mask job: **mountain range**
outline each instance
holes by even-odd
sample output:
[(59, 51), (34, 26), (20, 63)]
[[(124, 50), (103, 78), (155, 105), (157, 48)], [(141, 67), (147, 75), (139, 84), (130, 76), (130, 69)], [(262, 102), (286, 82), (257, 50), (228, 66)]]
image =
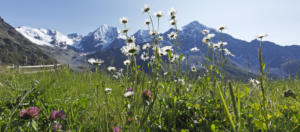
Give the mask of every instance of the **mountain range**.
[[(107, 25), (102, 25), (85, 36), (74, 33), (66, 35), (54, 30), (40, 28), (40, 29), (23, 26), (16, 28), (21, 34), (34, 43), (42, 47), (47, 47), (53, 50), (58, 50), (62, 52), (67, 52), (71, 50), (76, 53), (70, 58), (77, 59), (76, 64), (86, 63), (86, 59), (90, 57), (98, 57), (104, 60), (106, 65), (117, 65), (121, 66), (124, 58), (126, 57), (121, 57), (120, 49), (124, 44), (124, 36), (120, 35), (120, 30), (119, 28)], [(193, 58), (197, 58), (198, 54), (194, 54), (189, 50), (194, 47), (198, 47), (202, 53), (200, 52), (202, 59), (207, 51), (206, 47), (202, 45), (202, 40), (204, 36), (201, 31), (207, 28), (210, 32), (215, 34), (215, 37), (211, 41), (215, 43), (222, 41), (228, 42), (226, 48), (230, 50), (235, 57), (229, 57), (230, 63), (235, 67), (243, 71), (257, 74), (259, 66), (258, 57), (258, 53), (259, 41), (255, 39), (249, 42), (235, 38), (229, 34), (225, 33), (219, 33), (216, 29), (208, 27), (196, 21), (194, 21), (184, 26), (179, 30), (180, 42), (182, 46), (181, 52), (185, 55), (189, 55), (190, 62), (193, 62)], [(263, 57), (266, 64), (266, 71), (280, 77), (286, 77), (290, 74), (294, 75), (297, 74), (300, 67), (300, 46), (295, 45), (291, 46), (281, 46), (275, 43), (268, 41), (263, 41)], [(135, 36), (137, 44), (141, 45), (150, 41), (149, 31), (140, 29), (132, 35)], [(172, 45), (172, 41), (166, 36), (173, 30), (172, 28), (167, 31), (160, 34), (164, 39), (161, 45)], [(70, 61), (66, 62), (61, 58), (58, 62), (71, 63)], [(47, 54), (51, 56), (51, 53)]]

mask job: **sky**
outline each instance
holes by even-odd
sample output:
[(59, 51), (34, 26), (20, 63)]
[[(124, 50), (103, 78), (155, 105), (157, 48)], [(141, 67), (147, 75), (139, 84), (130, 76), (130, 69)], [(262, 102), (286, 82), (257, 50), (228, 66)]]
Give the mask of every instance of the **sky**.
[(266, 40), (274, 42), (281, 45), (291, 45), (296, 44), (300, 45), (300, 0), (1, 0), (0, 9), (0, 15), (3, 19), (14, 27), (23, 26), (27, 26), (37, 28), (55, 29), (65, 34), (74, 33), (85, 35), (94, 30), (103, 24), (107, 24), (111, 26), (122, 27), (119, 20), (123, 16), (129, 18), (129, 27), (132, 34), (139, 29), (145, 29), (144, 20), (148, 17), (140, 11), (144, 4), (151, 4), (151, 12), (163, 11), (164, 16), (161, 22), (160, 31), (165, 31), (170, 28), (168, 20), (167, 11), (172, 7), (178, 10), (178, 25), (181, 27), (193, 21), (197, 21), (209, 27), (216, 27), (219, 25), (225, 25), (228, 29), (224, 32), (231, 34), (233, 37), (248, 41), (254, 40), (256, 34), (265, 33), (269, 35)]

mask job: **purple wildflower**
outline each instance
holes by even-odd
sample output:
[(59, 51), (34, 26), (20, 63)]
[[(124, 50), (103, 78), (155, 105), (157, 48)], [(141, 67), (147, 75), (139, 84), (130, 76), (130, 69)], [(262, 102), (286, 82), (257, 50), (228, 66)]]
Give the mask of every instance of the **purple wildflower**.
[(115, 126), (113, 130), (113, 132), (120, 132), (120, 128), (116, 126)]
[(132, 92), (133, 90), (134, 89), (130, 87), (128, 88), (127, 88), (126, 92)]
[(150, 90), (145, 90), (142, 92), (142, 96), (145, 100), (149, 100), (148, 101), (152, 99), (152, 94)]
[(51, 113), (50, 118), (50, 119), (55, 120), (55, 119), (59, 120), (65, 118), (66, 116), (65, 112), (63, 111), (59, 111), (55, 110)]
[(33, 106), (35, 107), (30, 107), (27, 109), (22, 109), (19, 114), (20, 117), (26, 119), (31, 118), (36, 119), (37, 118), (40, 111), (38, 108), (39, 107)]

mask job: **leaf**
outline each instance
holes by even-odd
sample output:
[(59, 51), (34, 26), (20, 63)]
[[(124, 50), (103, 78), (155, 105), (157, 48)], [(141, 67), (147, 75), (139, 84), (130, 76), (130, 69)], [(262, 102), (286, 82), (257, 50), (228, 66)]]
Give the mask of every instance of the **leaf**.
[(264, 72), (266, 64), (267, 63), (263, 63), (262, 65), (262, 69)]
[(183, 57), (183, 54), (181, 54), (179, 58), (179, 61), (181, 61)]
[(211, 130), (213, 131), (217, 131), (214, 129), (216, 128), (215, 124), (212, 124), (211, 126)]
[(31, 124), (35, 131), (38, 131), (38, 125), (35, 120), (32, 120)]

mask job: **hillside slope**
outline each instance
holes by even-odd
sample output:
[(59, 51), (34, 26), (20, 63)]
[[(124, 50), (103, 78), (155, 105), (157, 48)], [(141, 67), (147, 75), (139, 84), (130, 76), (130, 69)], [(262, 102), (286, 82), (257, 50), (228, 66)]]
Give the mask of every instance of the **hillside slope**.
[(27, 65), (44, 64), (48, 64), (55, 63), (56, 61), (45, 54), (34, 44), (23, 36), (18, 32), (16, 31), (14, 27), (13, 27), (7, 23), (0, 17), (0, 65), (7, 64), (14, 64)]

